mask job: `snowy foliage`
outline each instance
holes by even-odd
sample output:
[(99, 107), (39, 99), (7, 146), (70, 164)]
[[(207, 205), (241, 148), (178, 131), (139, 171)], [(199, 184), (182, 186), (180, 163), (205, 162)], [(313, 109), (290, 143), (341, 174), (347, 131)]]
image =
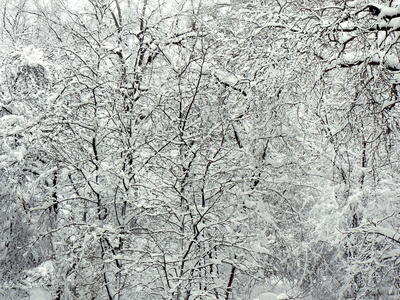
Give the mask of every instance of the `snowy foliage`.
[(18, 289), (21, 297), (67, 299), (188, 299), (362, 299), (399, 298), (399, 211), (400, 111), (398, 107), (400, 5), (394, 1), (288, 1), (177, 1), (82, 1), (78, 8), (57, 0), (48, 5), (28, 0), (16, 3), (2, 2), (0, 97), (0, 197), (2, 220), (0, 227), (1, 282), (4, 287)]

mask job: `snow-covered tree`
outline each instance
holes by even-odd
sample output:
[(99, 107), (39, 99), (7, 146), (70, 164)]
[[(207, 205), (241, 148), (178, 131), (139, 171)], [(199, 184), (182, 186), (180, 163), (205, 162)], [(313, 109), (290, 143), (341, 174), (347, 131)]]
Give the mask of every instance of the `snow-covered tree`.
[(3, 274), (3, 281), (15, 284), (14, 274), (26, 274), (25, 284), (47, 285), (55, 299), (250, 299), (266, 290), (315, 299), (340, 298), (375, 298), (398, 295), (398, 224), (397, 220), (398, 146), (398, 31), (399, 6), (393, 1), (370, 3), (363, 1), (203, 1), (179, 2), (161, 1), (87, 0), (75, 5), (55, 0), (50, 4), (25, 0), (17, 3), (2, 1), (1, 57), (0, 150), (0, 199), (5, 222), (1, 225)]

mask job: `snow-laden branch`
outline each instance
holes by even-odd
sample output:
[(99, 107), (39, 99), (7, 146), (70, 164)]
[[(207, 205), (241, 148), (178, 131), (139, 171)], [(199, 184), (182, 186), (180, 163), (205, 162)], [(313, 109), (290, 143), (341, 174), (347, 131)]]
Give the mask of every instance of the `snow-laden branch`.
[(389, 70), (394, 71), (400, 71), (400, 62), (398, 57), (394, 55), (390, 54), (386, 54), (381, 52), (378, 53), (373, 53), (364, 55), (360, 55), (353, 53), (349, 53), (345, 54), (342, 58), (338, 58), (333, 61), (337, 63), (336, 64), (342, 67), (349, 67), (359, 65), (364, 63), (370, 65), (382, 65)]
[(396, 230), (381, 226), (380, 223), (398, 214), (395, 212), (381, 219), (371, 221), (370, 223), (364, 224), (356, 228), (354, 228), (344, 233), (360, 233), (375, 234), (383, 236), (395, 242), (400, 244), (400, 233)]
[(370, 232), (371, 233), (373, 233), (386, 237), (391, 240), (395, 242), (400, 244), (400, 233), (392, 229), (387, 228), (377, 225), (375, 225)]
[(377, 23), (373, 26), (367, 28), (363, 28), (353, 25), (349, 23), (347, 18), (342, 22), (338, 30), (342, 32), (353, 32), (357, 30), (367, 31), (371, 32), (380, 31), (390, 31), (388, 32), (396, 31), (400, 31), (400, 6), (390, 7), (378, 4), (369, 4), (361, 9), (354, 14), (357, 15), (362, 12), (367, 11), (373, 16), (376, 16)]
[(400, 6), (391, 7), (379, 4), (371, 3), (356, 13), (359, 13), (363, 11), (368, 10), (372, 15), (377, 16), (378, 20), (390, 20), (395, 18), (400, 17)]
[(227, 87), (229, 87), (239, 92), (244, 96), (247, 96), (247, 92), (242, 89), (236, 86), (240, 81), (240, 78), (239, 78), (234, 74), (224, 70), (215, 67), (208, 63), (206, 63), (201, 66), (195, 64), (193, 65), (193, 69), (200, 72), (204, 75), (210, 75), (215, 77), (219, 83), (221, 83)]
[[(355, 52), (349, 52), (338, 58), (330, 57), (323, 53), (317, 53), (316, 56), (320, 59), (330, 62), (334, 67), (338, 66), (339, 67), (348, 68), (364, 64), (369, 65), (381, 65), (385, 68), (391, 71), (400, 71), (400, 61), (398, 57), (392, 54), (387, 54), (384, 52), (375, 52), (363, 54), (353, 53)], [(328, 69), (331, 70), (332, 68)]]
[[(373, 223), (361, 225), (360, 227), (352, 229), (346, 233), (356, 234), (358, 233), (369, 234), (375, 234), (383, 237), (397, 244), (400, 244), (400, 233), (393, 229), (381, 226), (373, 222)], [(393, 249), (386, 251), (382, 254), (381, 259), (386, 260), (395, 259), (400, 256), (400, 249), (396, 247)]]
[(376, 234), (385, 237), (392, 241), (397, 243), (400, 244), (400, 233), (395, 230), (385, 227), (380, 226), (375, 223), (371, 223), (373, 224), (369, 224), (361, 225), (360, 227), (352, 229), (353, 230), (346, 232), (349, 233), (357, 233)]

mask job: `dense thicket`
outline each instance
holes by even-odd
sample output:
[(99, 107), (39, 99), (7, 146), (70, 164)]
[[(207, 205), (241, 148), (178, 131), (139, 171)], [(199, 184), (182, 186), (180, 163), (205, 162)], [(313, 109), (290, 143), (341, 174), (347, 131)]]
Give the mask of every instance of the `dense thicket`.
[(48, 2), (22, 0), (18, 2), (2, 1), (0, 104), (0, 161), (1, 243), (0, 269), (1, 292), (21, 298), (36, 288), (46, 289), (57, 299), (252, 299), (262, 292), (286, 292), (291, 298), (324, 299), (395, 299), (400, 297), (398, 212), (399, 126), (398, 90), (400, 65), (398, 50), (400, 8), (393, 0), (372, 4), (365, 1), (181, 1), (88, 0), (70, 4), (56, 0)]

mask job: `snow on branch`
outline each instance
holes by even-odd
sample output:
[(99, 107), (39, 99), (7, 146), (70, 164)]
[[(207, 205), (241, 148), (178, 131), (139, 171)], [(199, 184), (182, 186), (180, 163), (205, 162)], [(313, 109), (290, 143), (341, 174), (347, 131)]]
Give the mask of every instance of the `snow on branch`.
[(377, 25), (377, 29), (379, 30), (396, 31), (400, 30), (400, 6), (391, 7), (379, 5), (380, 4), (371, 4), (368, 6), (369, 10), (372, 14), (377, 16), (377, 21), (379, 22)]
[(398, 17), (391, 19), (389, 22), (385, 20), (380, 21), (380, 22), (377, 26), (378, 31), (379, 30), (392, 31), (399, 31), (400, 29), (400, 17)]
[(362, 55), (350, 52), (346, 54), (339, 58), (329, 59), (326, 57), (324, 57), (320, 54), (319, 56), (323, 59), (330, 61), (336, 66), (343, 67), (350, 67), (357, 66), (362, 64), (373, 65), (382, 65), (387, 69), (391, 71), (400, 71), (400, 61), (398, 57), (394, 55), (390, 54), (386, 54), (381, 52), (379, 53), (374, 53)]
[(375, 234), (381, 235), (388, 238), (393, 241), (400, 244), (400, 233), (399, 233), (392, 229), (387, 228), (377, 225), (375, 225), (372, 233), (377, 233)]
[(400, 6), (391, 7), (378, 4), (369, 4), (361, 10), (356, 13), (359, 13), (363, 11), (368, 10), (372, 15), (377, 16), (378, 20), (390, 20), (395, 18), (400, 17)]
[(382, 21), (380, 22), (374, 26), (367, 28), (362, 28), (355, 26), (348, 26), (347, 24), (341, 25), (341, 27), (336, 31), (345, 32), (353, 32), (357, 30), (368, 31), (370, 32), (383, 31), (395, 32), (400, 30), (399, 21), (400, 23), (400, 17), (392, 20), (388, 22), (386, 21)]
[(376, 234), (385, 237), (396, 243), (400, 244), (400, 233), (392, 229), (380, 226), (373, 222), (370, 224), (364, 224), (357, 228), (355, 228), (348, 232), (349, 233), (357, 233)]
[(240, 81), (240, 79), (234, 74), (214, 67), (210, 64), (205, 63), (201, 66), (197, 65), (194, 65), (194, 69), (200, 72), (204, 75), (211, 75), (215, 77), (219, 83), (223, 84), (224, 86), (229, 87), (236, 91), (240, 92), (243, 96), (247, 96), (247, 92), (242, 89), (236, 86)]
[(377, 24), (368, 28), (359, 28), (358, 26), (350, 25), (347, 21), (347, 17), (344, 21), (346, 22), (341, 23), (339, 30), (343, 32), (352, 32), (358, 30), (368, 31), (372, 32), (377, 31), (400, 31), (400, 6), (391, 7), (378, 4), (369, 4), (361, 9), (354, 14), (357, 15), (362, 12), (367, 11), (373, 16), (377, 16), (376, 17)]

